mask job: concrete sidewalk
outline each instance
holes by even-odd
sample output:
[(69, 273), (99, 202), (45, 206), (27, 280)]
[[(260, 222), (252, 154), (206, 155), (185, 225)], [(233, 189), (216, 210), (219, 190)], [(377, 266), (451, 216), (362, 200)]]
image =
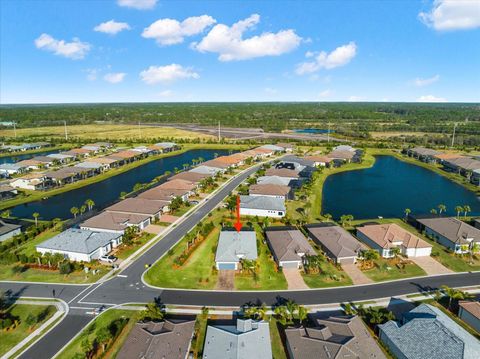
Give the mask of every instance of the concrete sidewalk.
[[(47, 328), (59, 318), (68, 311), (68, 307), (65, 303), (58, 301), (40, 301), (36, 300), (20, 299), (15, 302), (15, 304), (41, 305), (45, 306), (50, 305), (54, 305), (58, 310), (45, 322), (33, 332), (16, 345), (1, 357), (0, 359), (7, 359), (13, 356), (17, 352), (21, 350), (22, 348), (27, 349), (26, 345), (29, 344), (29, 346), (33, 345), (37, 341), (44, 335), (49, 331), (42, 332)], [(50, 330), (54, 328), (52, 327)]]

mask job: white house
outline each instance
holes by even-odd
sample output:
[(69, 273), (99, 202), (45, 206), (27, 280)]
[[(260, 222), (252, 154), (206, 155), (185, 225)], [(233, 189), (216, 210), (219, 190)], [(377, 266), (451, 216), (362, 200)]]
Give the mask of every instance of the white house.
[(0, 242), (2, 242), (13, 237), (14, 236), (21, 233), (21, 225), (17, 225), (9, 223), (3, 222), (5, 221), (0, 220)]
[(103, 212), (91, 218), (80, 224), (80, 228), (92, 231), (118, 233), (123, 234), (126, 228), (132, 226), (136, 226), (140, 230), (144, 230), (151, 222), (150, 216), (146, 215), (129, 213)]
[(12, 187), (30, 190), (41, 190), (47, 187), (47, 183), (46, 176), (40, 173), (33, 173), (14, 179), (10, 184)]
[(12, 163), (3, 163), (5, 164), (0, 164), (0, 175), (9, 176), (17, 174), (26, 172), (27, 168), (27, 167), (20, 165)]
[(270, 197), (266, 196), (240, 196), (240, 215), (249, 216), (272, 217), (276, 218), (280, 218), (285, 216), (286, 212), (285, 204), (283, 199)]
[(220, 234), (215, 259), (217, 270), (235, 270), (239, 269), (239, 264), (242, 259), (256, 260), (258, 255), (257, 250), (256, 235), (255, 231), (242, 231), (238, 232), (235, 230), (228, 231), (224, 230)]
[(357, 228), (357, 237), (363, 242), (372, 248), (378, 251), (382, 257), (389, 258), (394, 256), (392, 249), (396, 247), (400, 249), (400, 254), (401, 254), (407, 257), (413, 257), (430, 256), (432, 248), (432, 246), (418, 237), (394, 223), (388, 224), (375, 224), (367, 225)]
[(80, 261), (89, 262), (109, 253), (114, 248), (122, 243), (122, 235), (118, 233), (98, 232), (82, 229), (77, 229), (71, 228), (47, 240), (36, 246), (37, 251), (43, 254), (48, 253), (54, 254), (58, 253), (62, 254), (65, 258), (74, 261)]

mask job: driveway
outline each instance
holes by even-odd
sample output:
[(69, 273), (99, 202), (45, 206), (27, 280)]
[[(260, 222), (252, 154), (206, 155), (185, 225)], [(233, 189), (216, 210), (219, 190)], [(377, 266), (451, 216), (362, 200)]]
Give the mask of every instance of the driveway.
[(301, 275), (299, 269), (293, 268), (283, 268), (282, 270), (285, 277), (287, 281), (289, 290), (294, 289), (307, 289), (309, 288), (305, 283), (302, 276)]
[(153, 234), (159, 234), (163, 232), (166, 228), (165, 226), (162, 226), (151, 224), (144, 228), (144, 230), (145, 232)]
[(443, 274), (452, 273), (452, 270), (451, 270), (447, 268), (430, 256), (423, 256), (421, 257), (410, 257), (409, 259), (416, 264), (422, 268), (427, 274), (428, 275)]
[(342, 269), (343, 269), (352, 280), (354, 285), (361, 284), (368, 284), (374, 282), (369, 278), (358, 268), (356, 264), (341, 264)]
[(215, 289), (220, 290), (234, 290), (234, 286), (235, 270), (220, 270), (218, 273), (218, 281), (216, 285)]

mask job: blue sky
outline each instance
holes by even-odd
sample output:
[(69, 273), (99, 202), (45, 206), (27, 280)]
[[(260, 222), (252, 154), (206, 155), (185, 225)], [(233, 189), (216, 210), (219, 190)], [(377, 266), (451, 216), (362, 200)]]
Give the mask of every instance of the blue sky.
[(480, 102), (480, 2), (472, 0), (403, 1), (207, 1), (125, 0), (45, 1), (1, 0), (0, 5), (0, 103), (122, 102), (177, 101), (409, 101)]

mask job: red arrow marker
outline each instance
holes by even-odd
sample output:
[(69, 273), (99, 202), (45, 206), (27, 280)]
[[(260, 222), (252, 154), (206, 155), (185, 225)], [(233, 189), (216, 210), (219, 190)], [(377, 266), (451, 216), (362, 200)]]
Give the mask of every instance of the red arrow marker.
[(236, 211), (237, 220), (236, 222), (234, 225), (234, 226), (237, 231), (237, 232), (241, 232), (240, 231), (242, 227), (242, 223), (240, 221), (240, 199), (238, 195), (237, 194)]

